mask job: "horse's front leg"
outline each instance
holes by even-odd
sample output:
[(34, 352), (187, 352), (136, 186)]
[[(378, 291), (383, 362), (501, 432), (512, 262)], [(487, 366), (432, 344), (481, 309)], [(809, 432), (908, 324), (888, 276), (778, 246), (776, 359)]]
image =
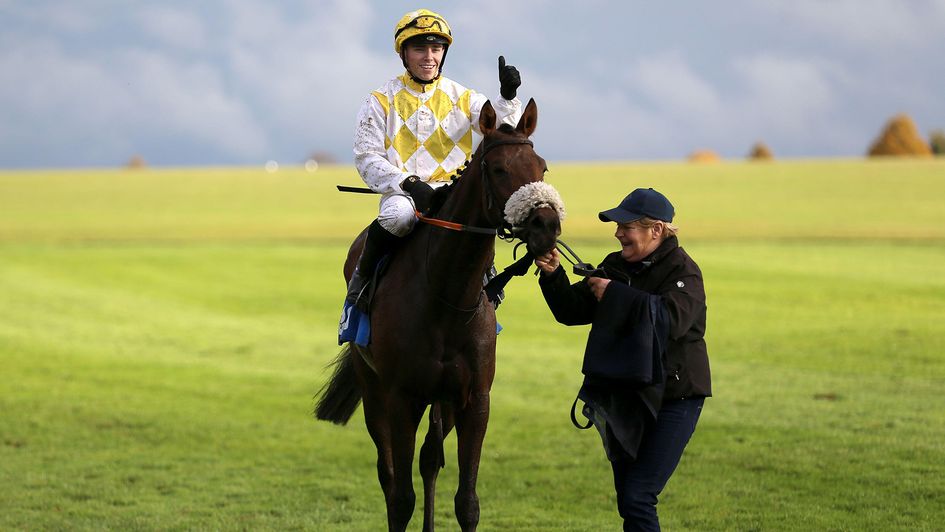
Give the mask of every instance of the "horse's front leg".
[(454, 500), (456, 516), (461, 528), (465, 532), (476, 530), (480, 516), (478, 496), (476, 490), (481, 449), (488, 422), (490, 400), (488, 391), (473, 393), (465, 409), (456, 413), (456, 427), (458, 442), (459, 476), (459, 486)]

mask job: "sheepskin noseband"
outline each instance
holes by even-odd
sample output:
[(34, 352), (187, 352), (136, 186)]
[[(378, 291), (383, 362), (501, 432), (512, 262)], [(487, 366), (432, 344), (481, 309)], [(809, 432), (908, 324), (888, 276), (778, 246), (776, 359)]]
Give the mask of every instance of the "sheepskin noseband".
[(549, 207), (556, 211), (561, 221), (565, 218), (565, 211), (562, 199), (557, 190), (548, 183), (537, 181), (523, 186), (513, 193), (507, 201), (504, 211), (505, 220), (514, 227), (520, 226), (534, 209), (545, 207)]

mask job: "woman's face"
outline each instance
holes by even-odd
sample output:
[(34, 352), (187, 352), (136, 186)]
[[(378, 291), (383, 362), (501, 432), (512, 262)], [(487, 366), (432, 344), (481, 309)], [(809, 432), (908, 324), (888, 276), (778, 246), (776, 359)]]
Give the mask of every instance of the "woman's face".
[(439, 67), (443, 57), (444, 51), (444, 46), (440, 44), (412, 44), (405, 47), (405, 61), (410, 72), (415, 78), (427, 81), (433, 80), (439, 74)]
[(663, 227), (659, 221), (656, 225), (649, 227), (644, 227), (635, 221), (617, 225), (615, 236), (622, 246), (621, 255), (627, 262), (637, 262), (645, 258), (658, 248), (661, 241)]

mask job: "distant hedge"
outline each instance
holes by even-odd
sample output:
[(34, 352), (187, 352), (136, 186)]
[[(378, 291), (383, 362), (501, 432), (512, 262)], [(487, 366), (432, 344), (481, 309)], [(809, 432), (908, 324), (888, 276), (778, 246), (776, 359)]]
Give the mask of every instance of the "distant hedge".
[(941, 156), (945, 155), (945, 130), (939, 129), (932, 131), (930, 137), (930, 146), (933, 153), (938, 156)]

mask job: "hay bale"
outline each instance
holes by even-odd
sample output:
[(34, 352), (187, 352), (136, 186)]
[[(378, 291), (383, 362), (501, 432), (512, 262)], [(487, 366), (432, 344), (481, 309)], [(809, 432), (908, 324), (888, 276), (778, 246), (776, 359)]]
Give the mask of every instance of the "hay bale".
[(929, 157), (932, 153), (930, 147), (919, 134), (914, 122), (909, 116), (903, 113), (895, 116), (891, 119), (869, 149), (868, 153), (869, 157), (882, 156), (900, 156)]
[(930, 134), (930, 146), (933, 153), (937, 156), (945, 156), (945, 130), (937, 129)]
[(717, 153), (708, 149), (697, 149), (688, 156), (687, 161), (694, 163), (715, 163), (721, 160)]
[(758, 161), (768, 161), (774, 159), (773, 153), (767, 145), (763, 142), (759, 141), (753, 145), (747, 159)]
[(146, 163), (143, 157), (135, 153), (126, 164), (126, 168), (131, 169), (141, 169), (146, 167)]

